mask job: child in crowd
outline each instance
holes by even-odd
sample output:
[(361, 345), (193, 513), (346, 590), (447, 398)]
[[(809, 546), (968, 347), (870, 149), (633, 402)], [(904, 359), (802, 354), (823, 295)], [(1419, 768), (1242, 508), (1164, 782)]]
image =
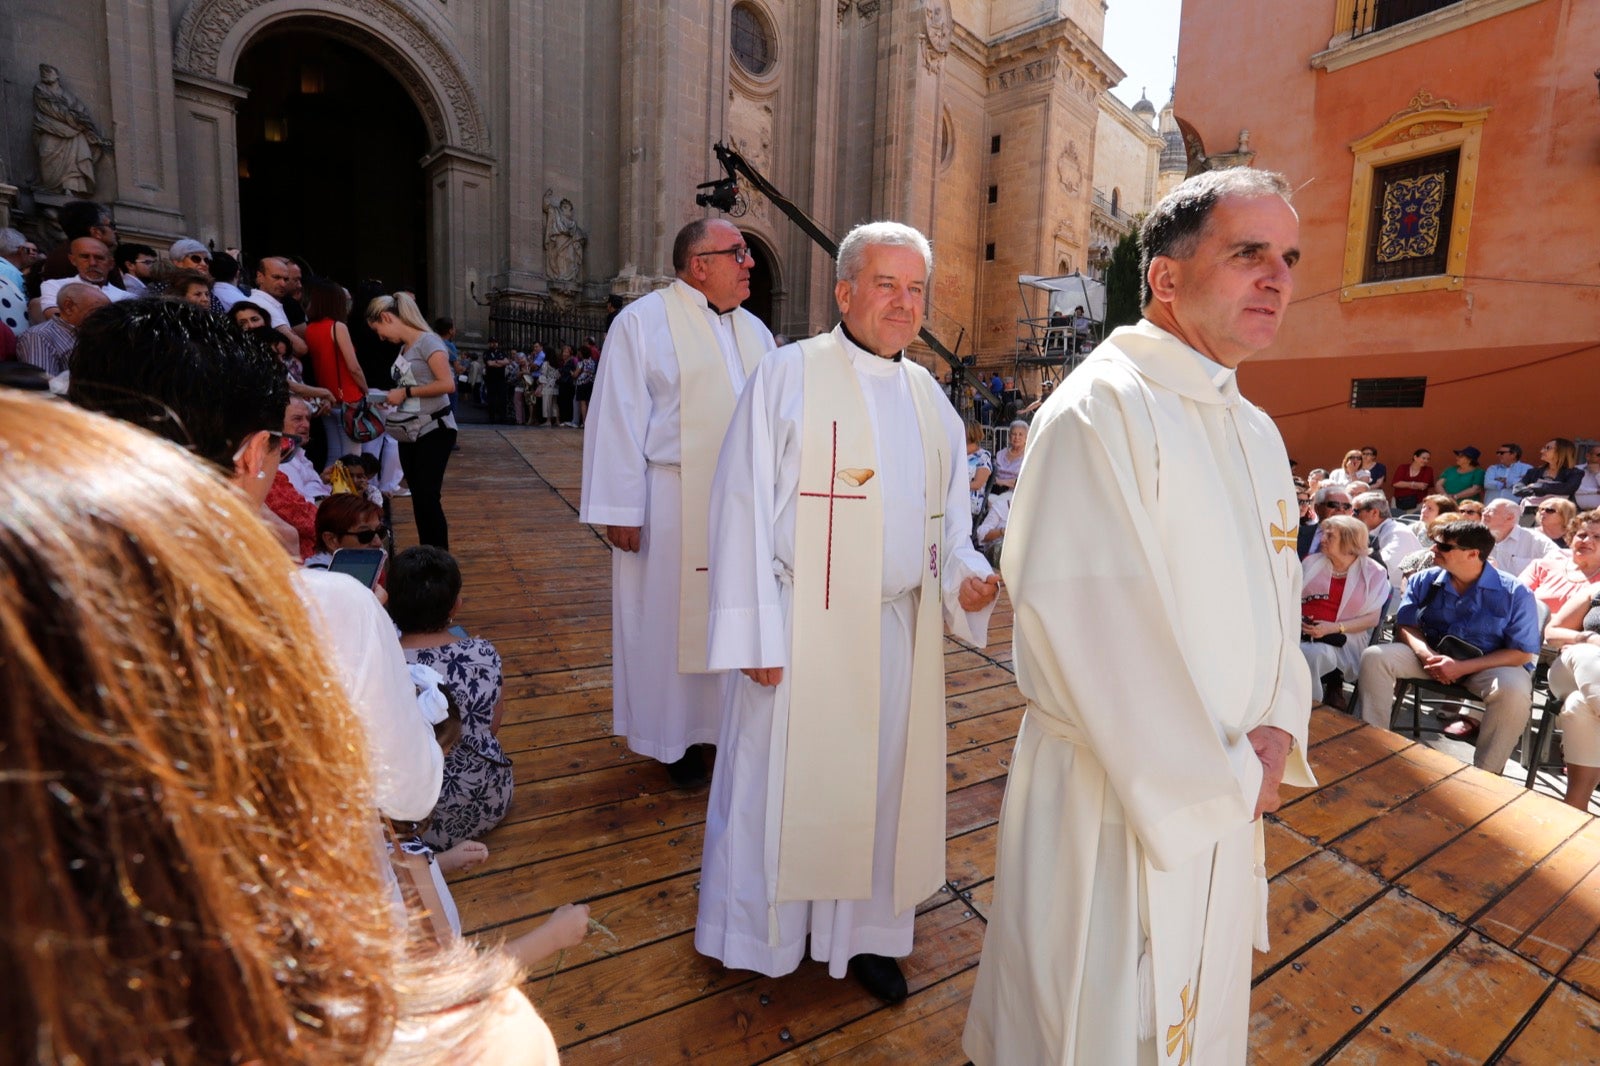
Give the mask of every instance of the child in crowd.
[(403, 550), (390, 561), (387, 610), (398, 629), (409, 662), (429, 667), (443, 676), (461, 707), (462, 740), (446, 758), (443, 783), (431, 825), (420, 835), (423, 842), (438, 851), (446, 851), (493, 828), (507, 814), (513, 790), (513, 769), (497, 738), (503, 712), (501, 660), (490, 641), (460, 636), (450, 631), (454, 613), (460, 607), (461, 575), (455, 559), (445, 550), (424, 546)]

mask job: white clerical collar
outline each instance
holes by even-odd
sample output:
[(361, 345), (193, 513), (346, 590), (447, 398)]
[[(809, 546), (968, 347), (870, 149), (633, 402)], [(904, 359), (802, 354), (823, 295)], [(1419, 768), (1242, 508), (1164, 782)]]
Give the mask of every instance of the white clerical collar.
[(702, 308), (715, 318), (725, 318), (736, 310), (738, 305), (723, 312), (710, 304), (704, 293), (681, 279), (676, 279), (674, 283), (681, 286), (683, 290), (697, 307)]
[(835, 337), (843, 346), (855, 369), (873, 376), (888, 377), (895, 375), (900, 371), (900, 361), (892, 357), (881, 357), (862, 348), (851, 339), (841, 323), (833, 332)]
[(1235, 379), (1237, 372), (1236, 368), (1229, 368), (1219, 363), (1188, 345), (1183, 345), (1195, 360), (1212, 384), (1220, 391), (1226, 391), (1229, 384)]

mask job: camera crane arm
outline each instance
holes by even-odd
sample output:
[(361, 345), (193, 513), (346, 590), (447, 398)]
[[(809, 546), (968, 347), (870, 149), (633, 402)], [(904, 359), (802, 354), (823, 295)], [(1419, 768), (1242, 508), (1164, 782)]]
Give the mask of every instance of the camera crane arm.
[[(697, 189), (710, 192), (697, 192), (696, 205), (711, 206), (730, 213), (737, 203), (737, 177), (742, 176), (832, 258), (837, 258), (838, 244), (800, 208), (791, 201), (736, 151), (719, 142), (713, 147), (719, 162), (726, 172), (726, 177), (698, 185)], [(979, 398), (990, 404), (998, 411), (1004, 405), (982, 380), (924, 326), (919, 333), (920, 339), (950, 366), (952, 373), (973, 386)]]

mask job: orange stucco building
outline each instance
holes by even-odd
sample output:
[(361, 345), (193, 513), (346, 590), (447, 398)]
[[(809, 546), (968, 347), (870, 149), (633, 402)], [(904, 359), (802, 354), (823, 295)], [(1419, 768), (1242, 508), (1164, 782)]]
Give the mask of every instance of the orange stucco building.
[[(1254, 153), (1252, 166), (1282, 171), (1297, 188), (1303, 252), (1290, 313), (1276, 343), (1240, 371), (1244, 392), (1274, 415), (1300, 468), (1335, 467), (1347, 448), (1375, 444), (1392, 470), (1416, 447), (1431, 447), (1438, 467), (1452, 449), (1476, 444), (1489, 462), (1496, 443), (1517, 441), (1531, 461), (1546, 438), (1600, 436), (1600, 1), (1574, 0), (1187, 0), (1183, 14), (1175, 114), (1188, 126), (1191, 169), (1211, 157)], [(1376, 397), (1395, 406), (1367, 406)]]

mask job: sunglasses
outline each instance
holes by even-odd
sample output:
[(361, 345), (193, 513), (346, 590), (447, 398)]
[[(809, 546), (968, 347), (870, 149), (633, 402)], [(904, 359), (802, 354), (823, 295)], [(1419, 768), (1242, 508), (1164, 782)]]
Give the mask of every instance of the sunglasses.
[(1542, 506), (1537, 508), (1537, 514), (1555, 514), (1559, 513), (1559, 509), (1555, 507), (1546, 507)]
[(735, 263), (741, 266), (751, 258), (751, 250), (747, 245), (742, 245), (731, 248), (695, 253), (696, 257), (705, 256), (728, 255), (732, 256)]
[(355, 538), (363, 545), (372, 543), (376, 539), (386, 538), (389, 532), (387, 526), (380, 526), (375, 529), (365, 530), (353, 530), (347, 531), (341, 535)]
[(1321, 505), (1330, 509), (1342, 511), (1348, 511), (1352, 509), (1352, 504), (1348, 502), (1340, 502), (1328, 500)]
[(1461, 545), (1454, 544), (1435, 543), (1433, 546), (1434, 550), (1441, 553), (1448, 553), (1460, 549)]

